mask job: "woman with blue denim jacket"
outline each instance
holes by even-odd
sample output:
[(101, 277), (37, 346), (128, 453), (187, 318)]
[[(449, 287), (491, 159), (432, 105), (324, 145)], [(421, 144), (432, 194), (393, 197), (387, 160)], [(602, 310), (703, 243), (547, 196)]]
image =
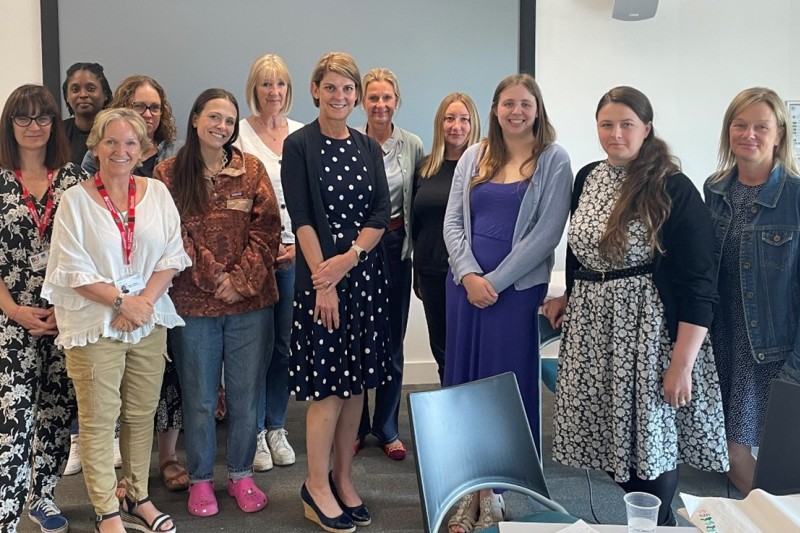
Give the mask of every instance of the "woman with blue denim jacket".
[(800, 319), (800, 277), (798, 241), (800, 237), (800, 170), (794, 154), (791, 128), (787, 128), (789, 114), (781, 98), (771, 89), (756, 87), (742, 91), (734, 98), (726, 111), (720, 140), (719, 171), (708, 179), (704, 187), (705, 199), (715, 224), (715, 253), (720, 301), (712, 327), (712, 340), (721, 386), (731, 467), (728, 477), (744, 495), (751, 489), (755, 466), (750, 447), (759, 445), (771, 381), (776, 377), (797, 383), (800, 379), (800, 340), (797, 326)]

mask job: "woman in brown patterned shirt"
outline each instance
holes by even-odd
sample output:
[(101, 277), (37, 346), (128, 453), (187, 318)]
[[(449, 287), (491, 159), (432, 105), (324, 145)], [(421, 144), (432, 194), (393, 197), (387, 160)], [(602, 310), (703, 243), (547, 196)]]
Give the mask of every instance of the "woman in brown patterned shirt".
[(238, 135), (239, 123), (238, 105), (233, 95), (223, 89), (207, 89), (196, 99), (189, 120), (186, 143), (175, 157), (158, 165), (154, 174), (168, 185), (181, 215), (184, 245), (194, 265), (176, 278), (171, 294), (179, 313), (187, 323), (174, 337), (175, 358), (183, 393), (184, 424), (190, 483), (188, 509), (191, 514), (203, 517), (217, 514), (218, 508), (213, 487), (213, 468), (216, 451), (215, 420), (216, 392), (224, 369), (228, 415), (227, 463), (229, 467), (227, 489), (244, 513), (262, 510), (267, 502), (266, 495), (252, 482), (252, 467), (256, 441), (258, 391), (262, 388), (268, 362), (266, 349), (272, 342), (272, 305), (278, 300), (273, 265), (278, 251), (280, 228), (279, 208), (266, 170), (258, 159), (232, 146)]

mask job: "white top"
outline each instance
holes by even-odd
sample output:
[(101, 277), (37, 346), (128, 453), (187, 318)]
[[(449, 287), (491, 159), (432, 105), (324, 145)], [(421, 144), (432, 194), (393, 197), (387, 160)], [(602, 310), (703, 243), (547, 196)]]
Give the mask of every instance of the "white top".
[[(281, 180), (281, 163), (282, 155), (275, 154), (261, 139), (247, 120), (243, 118), (240, 122), (239, 137), (234, 144), (244, 152), (254, 155), (263, 163), (269, 176), (280, 209), (281, 225), (281, 244), (295, 244), (295, 236), (292, 230), (291, 220), (286, 205)], [(288, 135), (303, 127), (302, 123), (292, 120), (287, 117)]]
[(155, 304), (154, 312), (149, 322), (131, 332), (122, 332), (111, 327), (110, 323), (115, 315), (113, 308), (80, 296), (73, 288), (98, 282), (113, 283), (129, 271), (141, 273), (145, 284), (154, 272), (172, 269), (183, 270), (191, 265), (191, 261), (184, 250), (178, 211), (166, 186), (160, 181), (147, 178), (147, 189), (136, 207), (136, 218), (133, 249), (130, 268), (124, 264), (122, 240), (120, 232), (107, 208), (96, 203), (82, 186), (72, 187), (64, 193), (55, 217), (49, 259), (41, 295), (54, 305), (59, 334), (55, 342), (64, 349), (96, 342), (100, 336), (134, 344), (151, 333), (156, 324), (171, 327), (184, 325), (166, 291)]

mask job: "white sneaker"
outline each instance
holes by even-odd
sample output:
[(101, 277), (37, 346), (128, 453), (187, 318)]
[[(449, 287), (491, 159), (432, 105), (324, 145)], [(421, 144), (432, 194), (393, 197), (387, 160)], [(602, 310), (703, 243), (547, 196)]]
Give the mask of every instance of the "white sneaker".
[(119, 442), (119, 438), (115, 438), (113, 443), (114, 455), (114, 468), (121, 468), (122, 464), (122, 459), (120, 451)]
[(267, 432), (267, 442), (271, 453), (273, 457), (274, 464), (281, 466), (286, 466), (294, 464), (296, 460), (295, 453), (287, 439), (288, 432), (285, 429), (281, 428), (276, 430), (271, 430)]
[(80, 453), (79, 434), (74, 434), (70, 436), (70, 449), (68, 458), (63, 475), (73, 475), (79, 473), (82, 468)]
[(270, 470), (273, 468), (273, 461), (271, 453), (266, 441), (267, 431), (263, 429), (257, 436), (257, 444), (255, 456), (254, 458), (253, 469), (258, 472), (262, 472)]

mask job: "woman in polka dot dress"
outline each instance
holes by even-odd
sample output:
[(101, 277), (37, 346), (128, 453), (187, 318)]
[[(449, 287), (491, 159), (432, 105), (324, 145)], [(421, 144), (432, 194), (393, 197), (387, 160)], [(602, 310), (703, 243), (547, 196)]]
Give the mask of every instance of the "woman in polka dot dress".
[[(290, 392), (300, 400), (313, 400), (308, 407), (306, 426), (308, 474), (301, 491), (306, 516), (327, 531), (351, 532), (371, 522), (369, 512), (353, 486), (350, 472), (353, 458), (352, 445), (356, 438), (365, 388), (373, 388), (384, 381), (390, 357), (386, 256), (379, 244), (389, 220), (389, 196), (380, 147), (372, 140), (347, 126), (346, 120), (361, 98), (361, 76), (351, 55), (335, 52), (323, 56), (312, 73), (311, 94), (320, 112), (319, 119), (290, 135), (284, 143), (281, 177), (287, 205), (296, 236), (297, 248), (294, 312), (290, 367)], [(329, 472), (330, 449), (334, 451), (333, 470)]]

